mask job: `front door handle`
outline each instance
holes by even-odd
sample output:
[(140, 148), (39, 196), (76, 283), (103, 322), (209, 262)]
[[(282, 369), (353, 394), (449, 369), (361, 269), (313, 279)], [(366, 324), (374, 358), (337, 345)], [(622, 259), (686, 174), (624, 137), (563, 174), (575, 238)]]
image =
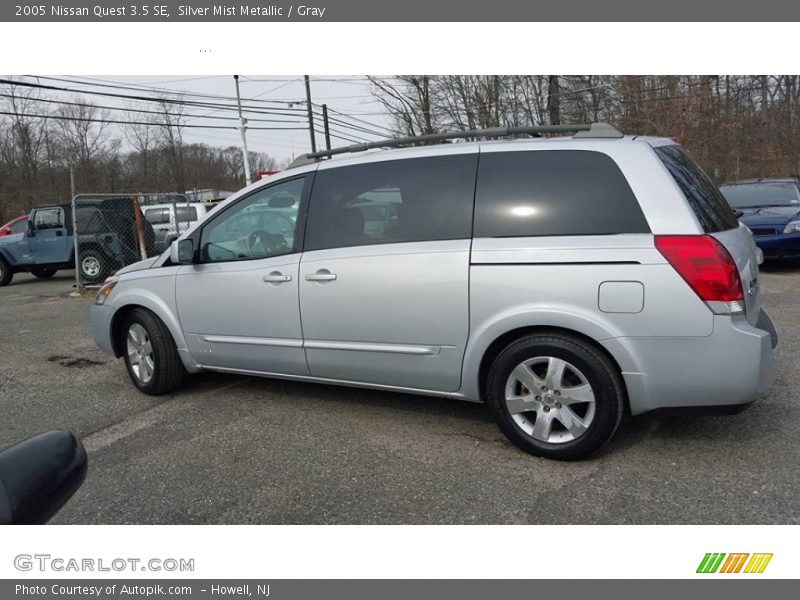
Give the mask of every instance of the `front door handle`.
[(288, 282), (292, 280), (292, 275), (285, 275), (278, 271), (276, 271), (262, 277), (262, 280), (267, 283), (281, 283)]
[(337, 279), (337, 275), (333, 273), (326, 269), (319, 269), (316, 273), (310, 274), (305, 274), (305, 280), (310, 281), (322, 282), (326, 282), (333, 281)]

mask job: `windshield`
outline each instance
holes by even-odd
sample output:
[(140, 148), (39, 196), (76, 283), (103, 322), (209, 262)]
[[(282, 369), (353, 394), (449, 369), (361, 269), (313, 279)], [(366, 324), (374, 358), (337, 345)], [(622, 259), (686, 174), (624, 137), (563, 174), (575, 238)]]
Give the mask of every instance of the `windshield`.
[(747, 184), (737, 184), (721, 187), (720, 189), (730, 205), (735, 208), (751, 208), (773, 206), (791, 206), (800, 205), (800, 193), (796, 184), (792, 182), (760, 182)]

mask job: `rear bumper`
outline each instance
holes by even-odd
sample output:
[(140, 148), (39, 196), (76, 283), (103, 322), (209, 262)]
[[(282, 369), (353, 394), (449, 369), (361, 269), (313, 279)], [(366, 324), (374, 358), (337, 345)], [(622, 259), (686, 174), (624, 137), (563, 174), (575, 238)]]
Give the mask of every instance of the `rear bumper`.
[(715, 316), (713, 333), (707, 337), (655, 338), (619, 338), (603, 342), (611, 353), (621, 350), (632, 356), (636, 365), (635, 370), (623, 370), (632, 415), (663, 409), (704, 409), (710, 412), (735, 412), (737, 406), (747, 405), (765, 393), (775, 380), (779, 350), (778, 334), (767, 313), (763, 310), (757, 326), (750, 325), (744, 317)]
[(762, 250), (765, 259), (774, 260), (800, 259), (800, 233), (794, 233), (792, 234), (779, 234), (768, 236), (760, 236), (754, 237), (755, 244)]

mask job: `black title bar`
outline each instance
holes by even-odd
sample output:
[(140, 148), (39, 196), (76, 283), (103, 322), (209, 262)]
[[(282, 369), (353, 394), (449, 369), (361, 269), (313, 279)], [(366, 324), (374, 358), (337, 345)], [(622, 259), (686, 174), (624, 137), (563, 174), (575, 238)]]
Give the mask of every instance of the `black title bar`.
[(267, 2), (241, 2), (198, 0), (161, 0), (150, 3), (123, 1), (92, 2), (69, 0), (58, 2), (34, 2), (0, 3), (0, 22), (280, 22), (285, 21), (322, 22), (581, 22), (702, 21), (749, 22), (800, 21), (800, 4), (778, 0), (762, 0), (756, 3), (742, 0), (671, 0), (667, 2), (650, 2), (639, 0), (527, 0), (493, 0), (486, 2), (471, 0), (410, 0), (379, 2), (375, 0), (313, 0), (309, 3)]

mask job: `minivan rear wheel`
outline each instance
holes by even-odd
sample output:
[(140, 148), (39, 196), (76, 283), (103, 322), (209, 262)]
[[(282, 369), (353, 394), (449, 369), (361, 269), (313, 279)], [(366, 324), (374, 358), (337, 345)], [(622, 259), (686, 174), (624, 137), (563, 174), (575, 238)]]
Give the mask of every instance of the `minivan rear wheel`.
[(134, 309), (125, 318), (123, 325), (124, 336), (122, 349), (127, 371), (134, 385), (141, 391), (149, 395), (159, 395), (171, 392), (179, 387), (182, 382), (186, 372), (178, 354), (173, 338), (164, 323), (153, 314), (145, 309)]
[(610, 359), (589, 344), (578, 338), (559, 334), (533, 334), (510, 343), (495, 359), (487, 376), (485, 394), (491, 414), (503, 433), (520, 448), (534, 455), (561, 460), (580, 459), (598, 450), (613, 436), (623, 415), (624, 391), (619, 373)]

